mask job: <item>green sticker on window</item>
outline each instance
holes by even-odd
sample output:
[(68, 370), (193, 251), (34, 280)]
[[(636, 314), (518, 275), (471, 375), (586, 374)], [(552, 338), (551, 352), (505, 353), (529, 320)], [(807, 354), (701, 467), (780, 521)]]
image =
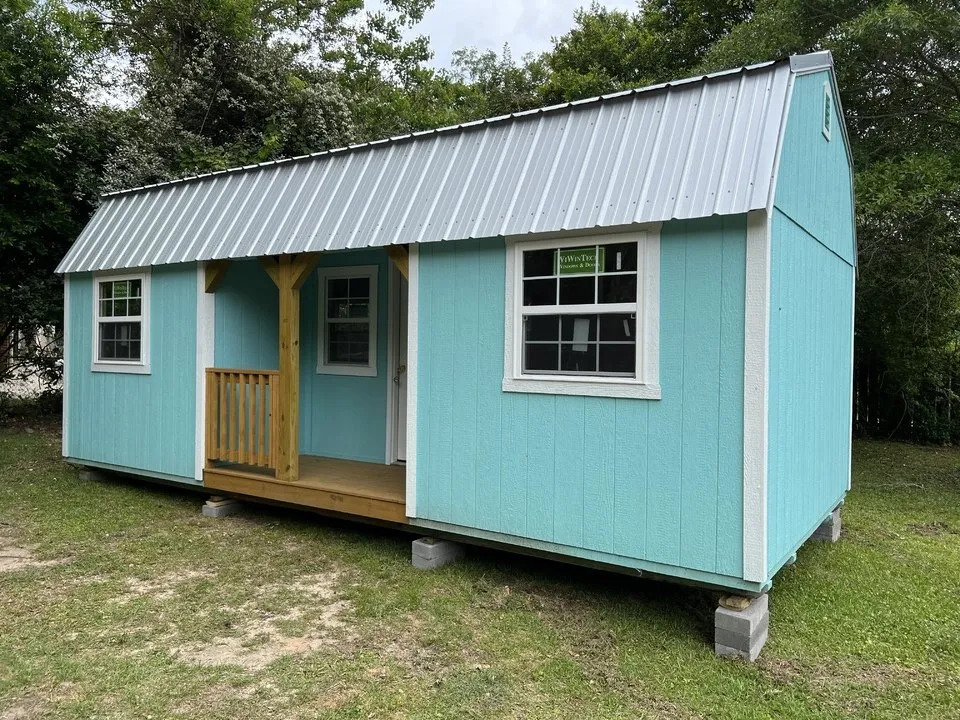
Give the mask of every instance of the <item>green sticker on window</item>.
[(604, 261), (604, 248), (594, 247), (557, 250), (555, 263), (558, 275), (592, 273), (603, 269)]

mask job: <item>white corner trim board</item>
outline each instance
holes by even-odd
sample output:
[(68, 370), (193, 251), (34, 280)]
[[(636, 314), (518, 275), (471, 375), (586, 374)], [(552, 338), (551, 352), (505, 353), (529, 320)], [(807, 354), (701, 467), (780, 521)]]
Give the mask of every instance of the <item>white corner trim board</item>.
[(206, 426), (206, 376), (205, 369), (214, 365), (215, 321), (215, 294), (206, 292), (205, 287), (205, 273), (206, 263), (198, 263), (196, 277), (196, 376), (195, 403), (196, 407), (195, 420), (195, 479), (202, 484), (205, 463), (204, 430)]
[(419, 297), (419, 259), (418, 246), (412, 243), (409, 247), (407, 340), (407, 384), (406, 481), (405, 485), (406, 497), (406, 516), (413, 518), (417, 517), (416, 509), (416, 488), (418, 461), (417, 450), (418, 380), (418, 319)]
[(767, 511), (768, 363), (770, 309), (770, 236), (769, 216), (765, 210), (748, 212), (747, 222), (744, 354), (743, 451), (743, 576), (745, 580), (763, 582), (767, 580)]
[(70, 326), (71, 321), (70, 310), (70, 287), (71, 279), (69, 274), (65, 274), (63, 278), (64, 288), (64, 316), (63, 329), (62, 376), (62, 457), (68, 457), (69, 453), (70, 415), (70, 371), (71, 333)]
[[(504, 322), (504, 368), (502, 391), (513, 392), (659, 400), (662, 396), (659, 380), (660, 299), (660, 223), (645, 227), (617, 233), (569, 234), (541, 236), (536, 239), (506, 238)], [(521, 318), (538, 308), (522, 307), (523, 268), (522, 253), (529, 250), (561, 248), (575, 248), (582, 245), (602, 245), (631, 241), (638, 242), (637, 303), (615, 305), (561, 306), (567, 311), (594, 313), (601, 307), (607, 312), (636, 312), (636, 333), (638, 337), (634, 377), (593, 375), (537, 374), (524, 373), (522, 367), (523, 337)]]

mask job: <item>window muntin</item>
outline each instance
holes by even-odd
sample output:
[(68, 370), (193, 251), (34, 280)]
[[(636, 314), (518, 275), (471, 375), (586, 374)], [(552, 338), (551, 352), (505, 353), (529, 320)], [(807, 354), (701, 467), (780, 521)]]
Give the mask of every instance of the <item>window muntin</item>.
[(325, 373), (361, 375), (376, 375), (376, 315), (377, 269), (374, 265), (361, 267), (323, 268), (319, 271), (320, 287), (320, 309), (322, 324), (319, 352), (318, 372)]
[(147, 362), (146, 332), (147, 298), (148, 286), (146, 274), (96, 278), (94, 369), (122, 370), (126, 365), (145, 370)]
[(614, 240), (574, 246), (560, 244), (550, 247), (525, 249), (520, 245), (522, 294), (521, 305), (521, 356), (520, 371), (522, 375), (603, 376), (636, 379), (638, 375), (637, 350), (637, 303), (640, 276), (638, 270), (639, 242), (632, 239), (627, 242)]

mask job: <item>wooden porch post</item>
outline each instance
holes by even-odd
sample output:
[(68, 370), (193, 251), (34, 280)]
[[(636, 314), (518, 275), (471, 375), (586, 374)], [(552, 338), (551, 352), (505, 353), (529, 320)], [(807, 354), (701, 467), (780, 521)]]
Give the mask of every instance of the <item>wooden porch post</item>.
[(278, 288), (279, 296), (279, 363), (278, 406), (279, 410), (276, 466), (278, 479), (290, 482), (299, 478), (299, 392), (300, 370), (300, 289), (319, 260), (319, 253), (308, 253), (294, 256), (289, 255), (262, 259), (263, 266)]

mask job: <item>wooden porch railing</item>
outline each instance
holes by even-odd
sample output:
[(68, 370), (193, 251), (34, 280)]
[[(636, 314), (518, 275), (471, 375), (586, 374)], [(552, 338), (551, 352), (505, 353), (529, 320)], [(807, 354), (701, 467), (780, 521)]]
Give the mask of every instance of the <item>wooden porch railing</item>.
[(276, 470), (279, 417), (279, 371), (208, 368), (206, 374), (206, 461), (222, 461)]

